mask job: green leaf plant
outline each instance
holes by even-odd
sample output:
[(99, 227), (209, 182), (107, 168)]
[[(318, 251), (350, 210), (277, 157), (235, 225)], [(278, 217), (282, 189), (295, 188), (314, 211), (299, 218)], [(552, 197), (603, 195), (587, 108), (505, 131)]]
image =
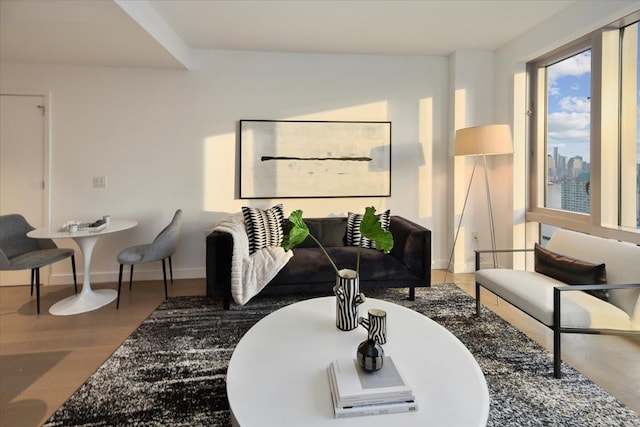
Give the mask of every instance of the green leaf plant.
[[(365, 212), (359, 226), (361, 238), (366, 238), (374, 242), (376, 249), (381, 250), (386, 254), (390, 252), (393, 247), (394, 243), (393, 237), (391, 232), (383, 229), (379, 219), (379, 215), (375, 215), (376, 209), (372, 206), (365, 208)], [(288, 235), (285, 236), (281, 245), (286, 251), (290, 250), (304, 241), (309, 236), (319, 247), (334, 269), (337, 275), (340, 275), (339, 270), (319, 240), (309, 232), (309, 229), (302, 218), (303, 210), (295, 210), (290, 215), (288, 219), (292, 226)], [(357, 250), (356, 265), (355, 274), (359, 276), (361, 245), (359, 244)]]

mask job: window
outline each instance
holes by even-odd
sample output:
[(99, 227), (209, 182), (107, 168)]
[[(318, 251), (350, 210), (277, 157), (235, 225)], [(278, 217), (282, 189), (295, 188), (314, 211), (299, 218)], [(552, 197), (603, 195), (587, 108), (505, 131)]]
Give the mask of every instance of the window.
[(640, 11), (618, 22), (527, 64), (530, 83), (530, 105), (531, 157), (529, 161), (531, 172), (530, 200), (526, 220), (541, 223), (543, 241), (555, 227), (563, 227), (624, 240), (632, 234), (630, 241), (637, 241), (640, 230), (640, 37), (639, 25)]
[(546, 85), (546, 120), (544, 141), (546, 146), (547, 162), (545, 181), (545, 207), (580, 213), (590, 213), (590, 128), (591, 48), (545, 67)]

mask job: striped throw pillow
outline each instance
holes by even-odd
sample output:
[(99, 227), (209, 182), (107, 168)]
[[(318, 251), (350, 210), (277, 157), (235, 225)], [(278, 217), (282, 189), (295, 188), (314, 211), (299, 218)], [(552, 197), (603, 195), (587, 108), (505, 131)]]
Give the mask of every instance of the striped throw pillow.
[[(357, 246), (359, 245), (365, 248), (369, 248), (376, 249), (375, 243), (364, 237), (361, 238), (360, 231), (360, 225), (363, 215), (350, 212), (349, 211), (347, 219), (347, 233), (346, 237), (348, 246)], [(389, 230), (390, 220), (390, 210), (386, 210), (378, 215), (383, 230)]]
[(251, 254), (262, 248), (269, 246), (279, 246), (282, 242), (284, 235), (284, 224), (285, 218), (282, 204), (278, 204), (266, 210), (248, 207), (242, 207), (244, 220), (249, 242), (249, 253)]

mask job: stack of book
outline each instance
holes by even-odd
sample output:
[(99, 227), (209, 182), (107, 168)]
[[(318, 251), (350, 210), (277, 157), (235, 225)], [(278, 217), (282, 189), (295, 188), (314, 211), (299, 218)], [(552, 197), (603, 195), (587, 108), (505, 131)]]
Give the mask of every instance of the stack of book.
[(102, 219), (98, 219), (97, 221), (90, 223), (82, 223), (78, 224), (78, 230), (83, 230), (91, 232), (97, 232), (102, 230), (107, 227), (108, 224), (107, 224), (106, 220)]
[(335, 417), (340, 418), (406, 412), (413, 412), (419, 409), (412, 390), (407, 384), (397, 368), (391, 357), (385, 357), (382, 369), (375, 372), (367, 372), (360, 367), (355, 359), (340, 359), (332, 361), (327, 369)]

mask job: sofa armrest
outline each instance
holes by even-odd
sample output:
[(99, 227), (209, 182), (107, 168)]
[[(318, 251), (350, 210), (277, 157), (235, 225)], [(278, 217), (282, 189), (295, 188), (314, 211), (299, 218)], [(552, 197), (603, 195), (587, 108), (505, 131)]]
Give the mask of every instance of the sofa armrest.
[[(553, 300), (553, 305), (554, 309), (553, 316), (554, 331), (563, 332), (581, 331), (584, 332), (596, 331), (606, 332), (606, 330), (593, 330), (581, 328), (569, 328), (560, 326), (561, 312), (561, 292), (577, 291), (600, 290), (604, 290), (608, 289), (612, 290), (619, 289), (627, 289), (640, 288), (640, 283), (632, 283), (630, 284), (604, 284), (582, 285), (562, 285), (554, 287)], [(627, 334), (640, 335), (640, 330), (634, 330), (633, 328), (627, 331), (615, 330), (615, 333), (620, 334)], [(554, 340), (558, 340), (558, 337), (554, 337)], [(555, 344), (559, 346), (559, 342)]]
[(475, 271), (481, 270), (480, 269), (480, 254), (485, 253), (508, 253), (527, 252), (531, 252), (535, 250), (533, 249), (499, 249), (495, 250), (475, 250)]
[(394, 238), (394, 246), (390, 253), (405, 264), (410, 271), (417, 276), (425, 280), (425, 285), (430, 285), (431, 281), (431, 231), (423, 226), (414, 223), (402, 217), (392, 215), (389, 228)]
[(231, 260), (233, 249), (233, 239), (231, 234), (219, 231), (214, 231), (206, 237), (206, 271), (207, 283), (206, 296), (222, 296), (225, 310), (229, 308), (231, 296)]
[(617, 289), (621, 289), (640, 288), (640, 283), (634, 283), (630, 284), (602, 284), (580, 285), (567, 285), (557, 286), (554, 288), (558, 293), (566, 291), (577, 291), (598, 290)]

